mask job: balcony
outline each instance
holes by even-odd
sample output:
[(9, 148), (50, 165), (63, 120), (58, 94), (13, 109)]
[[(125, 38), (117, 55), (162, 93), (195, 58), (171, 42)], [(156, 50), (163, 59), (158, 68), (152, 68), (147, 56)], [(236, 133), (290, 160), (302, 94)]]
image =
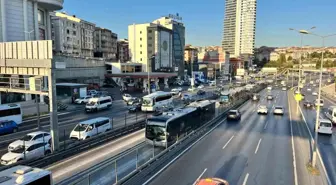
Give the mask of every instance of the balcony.
[(50, 11), (59, 10), (61, 10), (63, 7), (64, 0), (37, 0), (39, 6), (41, 6), (41, 7), (46, 9)]

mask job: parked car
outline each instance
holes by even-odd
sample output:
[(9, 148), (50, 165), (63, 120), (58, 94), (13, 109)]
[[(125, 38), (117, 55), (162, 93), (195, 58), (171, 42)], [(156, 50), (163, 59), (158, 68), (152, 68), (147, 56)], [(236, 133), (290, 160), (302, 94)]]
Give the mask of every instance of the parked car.
[(123, 94), (122, 97), (123, 100), (127, 102), (128, 101), (133, 97), (129, 94)]
[(11, 151), (5, 154), (1, 157), (1, 164), (4, 165), (10, 165), (15, 163), (19, 161), (25, 160), (38, 159), (43, 157), (51, 153), (51, 148), (49, 144), (48, 143), (40, 142), (35, 142), (32, 141), (25, 143), (25, 145), (19, 145), (18, 147)]
[(25, 145), (30, 142), (34, 142), (39, 143), (37, 142), (51, 143), (51, 138), (50, 133), (42, 131), (37, 131), (35, 132), (29, 133), (22, 138), (13, 142), (9, 144), (8, 149), (8, 151), (10, 151), (14, 150), (19, 147)]
[(239, 110), (230, 110), (227, 114), (227, 119), (230, 120), (240, 120), (241, 118), (241, 112), (240, 114)]
[(89, 99), (93, 97), (91, 96), (84, 96), (86, 97), (81, 97), (75, 100), (75, 103), (78, 104), (84, 104), (88, 103)]
[(18, 126), (15, 121), (9, 120), (5, 121), (0, 121), (0, 135), (2, 135), (10, 133), (14, 133), (18, 131)]
[(308, 108), (312, 108), (313, 107), (313, 103), (309, 101), (306, 101), (303, 103), (304, 107)]

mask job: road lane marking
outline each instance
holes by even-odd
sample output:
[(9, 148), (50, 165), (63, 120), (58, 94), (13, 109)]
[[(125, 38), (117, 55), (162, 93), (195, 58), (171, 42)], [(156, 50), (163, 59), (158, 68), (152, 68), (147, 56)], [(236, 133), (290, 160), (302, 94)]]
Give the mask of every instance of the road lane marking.
[(204, 169), (204, 170), (199, 176), (193, 184), (193, 185), (197, 185), (196, 184), (198, 181), (203, 175), (207, 170), (207, 168)]
[(262, 139), (260, 137), (260, 139), (256, 148), (255, 153), (256, 154), (257, 153)]
[(264, 131), (267, 127), (268, 123), (268, 121), (267, 121), (264, 127)]
[(226, 147), (231, 141), (234, 137), (234, 134), (227, 142), (223, 147), (222, 149), (225, 149)]
[(246, 185), (247, 184), (248, 176), (249, 178), (249, 173), (247, 173), (245, 177), (242, 185)]
[(294, 185), (298, 185), (298, 178), (296, 164), (296, 156), (294, 142), (293, 134), (292, 121), (291, 114), (290, 103), (289, 98), (287, 95), (288, 99), (287, 97), (288, 101), (289, 115), (289, 116), (291, 137), (292, 149), (293, 160), (294, 176)]

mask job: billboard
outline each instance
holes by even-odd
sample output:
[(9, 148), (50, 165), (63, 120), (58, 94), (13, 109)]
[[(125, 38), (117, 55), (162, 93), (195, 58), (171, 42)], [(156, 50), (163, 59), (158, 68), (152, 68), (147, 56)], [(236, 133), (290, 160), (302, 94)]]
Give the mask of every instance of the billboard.
[(170, 63), (171, 63), (170, 59), (171, 43), (171, 34), (168, 32), (164, 31), (160, 31), (160, 34), (159, 38), (160, 42), (159, 48), (160, 46), (159, 55), (160, 55), (159, 57), (161, 60), (160, 64), (160, 68), (166, 68), (171, 67)]

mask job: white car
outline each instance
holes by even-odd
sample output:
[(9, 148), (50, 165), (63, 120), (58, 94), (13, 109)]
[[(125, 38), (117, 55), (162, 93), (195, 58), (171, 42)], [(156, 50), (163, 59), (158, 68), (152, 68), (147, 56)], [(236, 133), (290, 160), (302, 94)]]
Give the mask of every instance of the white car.
[(286, 87), (282, 87), (282, 90), (285, 91), (288, 89)]
[(258, 108), (257, 113), (260, 114), (267, 114), (268, 112), (268, 110), (266, 106), (264, 105), (260, 105)]
[(268, 95), (267, 98), (267, 100), (273, 100), (273, 96), (272, 95)]
[(272, 90), (272, 88), (273, 87), (269, 86), (268, 85), (267, 90)]
[(8, 149), (9, 152), (16, 149), (17, 148), (21, 146), (26, 145), (26, 143), (33, 142), (39, 143), (40, 142), (49, 143), (50, 145), (51, 141), (51, 138), (50, 133), (41, 131), (37, 131), (35, 132), (29, 133), (22, 138), (23, 139), (17, 140), (9, 144)]
[(133, 97), (129, 94), (123, 94), (122, 97), (123, 100), (127, 102), (128, 101)]
[(311, 91), (311, 89), (309, 88), (307, 88), (307, 91)]
[(323, 134), (327, 134), (332, 135), (333, 131), (332, 133), (332, 122), (330, 120), (326, 119), (319, 119), (319, 124), (317, 132)]
[(171, 93), (174, 95), (176, 95), (182, 92), (182, 88), (178, 87), (180, 88), (175, 88), (171, 90)]
[(317, 106), (318, 104), (321, 106), (319, 107), (323, 107), (324, 105), (324, 100), (322, 99), (320, 99), (320, 103), (317, 102), (319, 101), (317, 100), (315, 100), (315, 103), (314, 103), (317, 108)]
[(75, 100), (75, 103), (78, 104), (84, 104), (88, 103), (89, 99), (93, 97), (90, 96), (84, 96), (86, 97), (81, 97)]
[(312, 95), (317, 96), (319, 94), (316, 92), (312, 92)]
[(283, 115), (284, 114), (284, 110), (282, 106), (276, 106), (274, 109), (273, 114), (279, 115)]
[(200, 89), (204, 88), (204, 85), (200, 85), (196, 88)]
[(1, 164), (4, 165), (10, 165), (22, 160), (26, 160), (37, 159), (41, 158), (51, 153), (51, 148), (49, 144), (48, 143), (40, 142), (31, 142), (33, 141), (25, 143), (25, 146), (22, 145), (11, 151), (5, 154), (1, 157)]

